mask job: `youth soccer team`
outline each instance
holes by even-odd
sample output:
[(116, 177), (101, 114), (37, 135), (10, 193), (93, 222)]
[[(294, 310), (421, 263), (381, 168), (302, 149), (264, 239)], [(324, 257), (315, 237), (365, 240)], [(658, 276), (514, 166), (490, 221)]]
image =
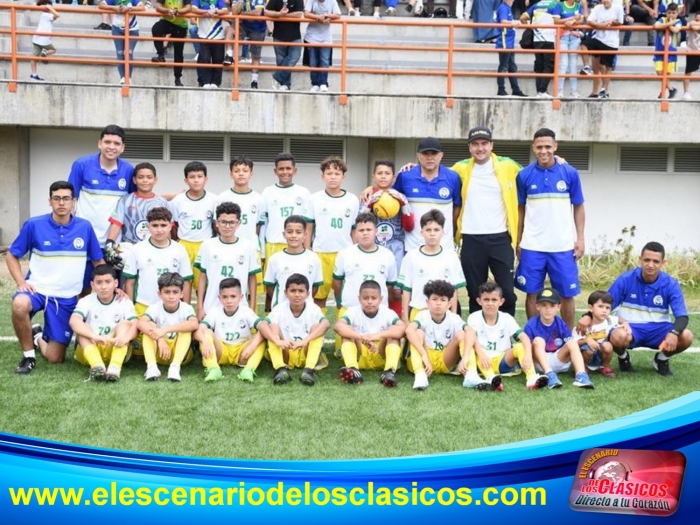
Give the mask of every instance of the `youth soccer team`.
[[(320, 164), (323, 190), (313, 194), (293, 182), (297, 169), (292, 155), (278, 154), (274, 170), (279, 182), (259, 193), (251, 189), (254, 161), (240, 156), (230, 161), (231, 188), (217, 197), (206, 190), (207, 166), (193, 161), (183, 168), (187, 191), (174, 196), (155, 196), (156, 168), (148, 163), (137, 164), (130, 180), (117, 183), (122, 192), (106, 224), (95, 225), (72, 216), (74, 200), (109, 196), (115, 192), (86, 189), (77, 176), (51, 184), (49, 200), (53, 213), (28, 220), (10, 249), (7, 263), (19, 286), (15, 299), (28, 319), (14, 324), (25, 354), (15, 372), (28, 375), (36, 365), (36, 351), (40, 351), (51, 361), (62, 361), (74, 332), (77, 340), (75, 358), (89, 367), (92, 380), (119, 381), (124, 363), (134, 356), (144, 359), (146, 380), (159, 380), (162, 366), (167, 366), (167, 379), (181, 382), (180, 368), (192, 362), (198, 347), (206, 382), (223, 379), (222, 367), (238, 367), (237, 379), (252, 383), (263, 358), (272, 362), (274, 385), (292, 382), (292, 370), (300, 369), (299, 381), (312, 387), (319, 371), (330, 365), (322, 346), (330, 324), (324, 313), (332, 287), (337, 309), (335, 354), (343, 361), (338, 375), (345, 383), (362, 384), (362, 370), (379, 370), (385, 387), (395, 387), (402, 361), (414, 376), (413, 389), (426, 390), (431, 374), (462, 375), (462, 386), (482, 390), (504, 390), (502, 377), (524, 373), (528, 389), (563, 386), (557, 374), (575, 369), (575, 387), (594, 388), (586, 369), (600, 368), (602, 374), (613, 378), (608, 332), (620, 323), (609, 315), (612, 298), (607, 292), (595, 292), (589, 299), (593, 328), (588, 335), (567, 340), (568, 328), (558, 315), (560, 300), (555, 290), (543, 289), (537, 297), (538, 314), (522, 329), (511, 315), (498, 310), (503, 303), (502, 290), (493, 282), (482, 283), (479, 292), (480, 311), (472, 313), (465, 322), (458, 313), (457, 291), (466, 285), (458, 254), (441, 246), (446, 219), (439, 209), (425, 213), (416, 225), (407, 197), (393, 189), (394, 169), (392, 161), (375, 162), (371, 197), (366, 204), (342, 187), (347, 168), (342, 159), (330, 156)], [(404, 254), (403, 233), (418, 227), (425, 244)], [(17, 274), (18, 259), (30, 251), (30, 279)], [(44, 309), (44, 328), (35, 325), (29, 338), (29, 316)], [(397, 201), (394, 211), (374, 208), (385, 193)], [(258, 315), (258, 294), (265, 293), (265, 314)], [(546, 346), (551, 343), (561, 347), (555, 352)], [(106, 232), (102, 243), (95, 231)], [(192, 306), (192, 291), (196, 291), (196, 307)]]

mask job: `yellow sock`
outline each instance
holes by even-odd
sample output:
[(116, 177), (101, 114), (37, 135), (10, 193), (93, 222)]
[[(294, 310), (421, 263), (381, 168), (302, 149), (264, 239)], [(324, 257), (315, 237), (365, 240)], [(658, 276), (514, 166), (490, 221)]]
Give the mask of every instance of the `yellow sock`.
[(424, 371), (425, 369), (420, 353), (413, 345), (409, 345), (410, 351), (410, 359), (413, 369), (414, 374), (420, 371)]
[(358, 368), (358, 353), (356, 345), (353, 341), (347, 341), (341, 344), (341, 352), (344, 363), (346, 367), (354, 368)]
[(210, 369), (219, 367), (217, 357), (216, 351), (213, 338), (211, 335), (206, 335), (205, 337), (207, 341), (211, 346), (213, 350), (212, 354), (208, 357), (202, 356), (202, 363), (205, 369), (209, 370)]
[(535, 373), (534, 366), (531, 365), (527, 370), (523, 367), (523, 363), (525, 356), (525, 349), (522, 343), (516, 343), (513, 347), (513, 354), (520, 366), (524, 372), (527, 379), (528, 378)]
[(113, 347), (111, 355), (110, 364), (109, 362), (110, 367), (115, 367), (120, 370), (121, 370), (123, 364), (127, 354), (128, 350), (128, 345), (120, 347)]
[(181, 365), (183, 361), (186, 357), (188, 352), (190, 351), (191, 339), (192, 333), (179, 333), (176, 338), (175, 346), (173, 355), (170, 363), (177, 365)]
[(273, 368), (276, 370), (286, 366), (284, 359), (283, 353), (282, 349), (270, 341), (268, 344), (268, 352), (269, 352)]
[(473, 348), (472, 347), (469, 351), (468, 359), (467, 364), (467, 372), (470, 373), (476, 373), (477, 371), (476, 358), (475, 352)]
[(315, 369), (318, 363), (320, 354), (322, 350), (323, 342), (323, 335), (321, 337), (314, 339), (308, 344), (306, 361), (305, 364), (305, 368)]
[(474, 350), (472, 350), (474, 353), (474, 359), (476, 363), (479, 370), (486, 379), (490, 379), (491, 378), (495, 375), (490, 365), (487, 369), (482, 368), (481, 363), (481, 362), (476, 359), (476, 354)]
[(86, 346), (83, 350), (84, 357), (88, 362), (91, 368), (97, 367), (99, 366), (104, 367), (104, 363), (98, 346), (94, 344), (91, 344)]
[(399, 361), (401, 352), (401, 348), (397, 343), (386, 344), (385, 353), (386, 357), (385, 360), (386, 364), (385, 366), (385, 370), (391, 369), (396, 370), (398, 369)]
[(253, 353), (248, 360), (247, 365), (246, 363), (245, 368), (255, 371), (259, 365), (264, 355), (265, 343), (264, 341), (258, 345)]
[(144, 334), (142, 344), (144, 359), (147, 365), (157, 365), (156, 356), (157, 344), (153, 339), (148, 336)]

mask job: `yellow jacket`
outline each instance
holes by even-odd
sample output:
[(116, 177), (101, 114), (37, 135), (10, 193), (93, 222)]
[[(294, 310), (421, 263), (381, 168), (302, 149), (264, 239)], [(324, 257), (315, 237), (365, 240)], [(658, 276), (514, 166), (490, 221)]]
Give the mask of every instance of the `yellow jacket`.
[[(513, 245), (516, 243), (518, 231), (518, 199), (516, 183), (516, 178), (522, 166), (508, 157), (501, 157), (491, 152), (491, 157), (496, 177), (501, 187), (506, 214), (507, 226)], [(461, 227), (462, 215), (467, 204), (467, 192), (475, 160), (469, 159), (458, 162), (451, 168), (459, 174), (462, 185), (462, 205), (457, 222), (454, 226), (456, 244), (461, 244)]]

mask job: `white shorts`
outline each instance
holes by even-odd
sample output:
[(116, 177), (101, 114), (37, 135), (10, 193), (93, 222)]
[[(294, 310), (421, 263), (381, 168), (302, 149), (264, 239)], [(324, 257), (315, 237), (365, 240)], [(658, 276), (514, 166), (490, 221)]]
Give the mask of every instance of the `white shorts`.
[[(555, 352), (547, 352), (548, 363), (551, 369), (557, 374), (561, 373), (568, 372), (571, 367), (571, 361), (563, 362), (559, 360), (558, 356), (561, 351), (563, 347)], [(544, 372), (543, 371), (540, 365), (536, 363), (536, 370), (540, 373)]]

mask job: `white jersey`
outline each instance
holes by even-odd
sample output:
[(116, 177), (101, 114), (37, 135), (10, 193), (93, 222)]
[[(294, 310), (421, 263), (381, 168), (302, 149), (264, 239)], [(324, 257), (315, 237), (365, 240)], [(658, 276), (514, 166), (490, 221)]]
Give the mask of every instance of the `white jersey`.
[(320, 308), (314, 303), (310, 304), (306, 303), (302, 312), (298, 317), (294, 315), (290, 308), (289, 304), (282, 304), (272, 309), (267, 319), (270, 324), (274, 324), (279, 326), (284, 340), (291, 341), (302, 340), (308, 336), (313, 325), (317, 324), (324, 320), (325, 318)]
[(81, 316), (84, 322), (91, 327), (94, 333), (99, 336), (108, 336), (122, 320), (136, 320), (137, 318), (133, 302), (127, 296), (118, 301), (116, 294), (108, 304), (101, 301), (96, 293), (91, 294), (79, 300), (73, 312)]
[(353, 330), (362, 335), (369, 334), (373, 334), (384, 331), (399, 322), (399, 318), (394, 311), (384, 306), (380, 306), (374, 317), (368, 317), (363, 310), (361, 306), (353, 306), (346, 311), (342, 318), (351, 326)]
[(579, 334), (575, 329), (573, 334), (576, 341), (587, 337), (591, 337), (595, 341), (599, 343), (606, 341), (611, 331), (615, 328), (619, 326), (619, 317), (610, 314), (603, 322), (592, 325), (587, 334)]
[(236, 231), (236, 235), (253, 243), (256, 247), (260, 252), (260, 241), (257, 232), (257, 228), (262, 225), (263, 219), (262, 215), (263, 211), (262, 197), (261, 194), (253, 190), (246, 193), (239, 193), (229, 188), (218, 196), (218, 204), (229, 202), (233, 202), (240, 206), (241, 210), (241, 223)]
[(227, 314), (222, 306), (218, 306), (209, 311), (202, 323), (213, 331), (216, 338), (228, 345), (240, 345), (250, 340), (252, 336), (252, 329), (256, 329), (261, 320), (254, 311), (242, 301), (234, 313), (230, 315)]
[[(191, 318), (196, 318), (193, 307), (189, 304), (182, 301), (179, 304), (177, 309), (173, 312), (167, 312), (161, 300), (148, 307), (144, 314), (147, 317), (156, 324), (157, 328), (162, 328), (176, 325), (186, 321)], [(165, 337), (171, 341), (177, 337), (178, 332), (169, 332)]]
[(213, 223), (215, 215), (215, 210), (218, 203), (218, 198), (214, 194), (205, 191), (204, 195), (198, 199), (193, 199), (188, 196), (187, 192), (181, 193), (174, 197), (170, 203), (170, 207), (173, 214), (173, 222), (178, 223), (177, 231), (178, 237), (182, 240), (193, 242), (200, 242), (213, 237)]
[(378, 246), (372, 251), (364, 251), (356, 244), (338, 252), (333, 272), (333, 278), (343, 281), (341, 304), (346, 307), (359, 306), (359, 292), (361, 284), (368, 280), (374, 280), (378, 282), (381, 288), (382, 304), (388, 307), (388, 294), (387, 285), (396, 285), (397, 273), (395, 258), (392, 252), (382, 246)]
[(294, 184), (284, 187), (275, 184), (266, 188), (262, 193), (263, 209), (263, 220), (266, 225), (266, 237), (265, 239), (267, 243), (286, 243), (283, 235), (285, 219), (292, 215), (300, 215), (306, 205), (306, 203), (310, 196), (310, 191), (301, 186)]
[(314, 235), (312, 249), (318, 253), (335, 253), (353, 244), (351, 234), (359, 208), (359, 200), (355, 195), (346, 191), (341, 196), (335, 197), (331, 196), (324, 190), (311, 195), (302, 214), (307, 221), (314, 222)]
[(126, 279), (133, 278), (137, 280), (134, 289), (134, 303), (139, 303), (147, 306), (159, 302), (157, 281), (159, 276), (167, 272), (175, 272), (179, 274), (186, 280), (192, 280), (193, 276), (188, 254), (184, 247), (178, 243), (170, 240), (168, 246), (162, 248), (154, 246), (150, 239), (134, 244), (127, 254), (124, 266), (123, 275)]
[[(287, 280), (292, 274), (297, 273), (301, 274), (307, 277), (311, 287), (316, 286), (321, 286), (323, 283), (323, 278), (321, 262), (318, 256), (314, 251), (306, 250), (298, 254), (289, 254), (286, 249), (272, 255), (268, 261), (263, 281), (264, 286), (275, 286), (272, 302), (272, 307), (289, 302), (284, 293)], [(312, 293), (310, 294), (307, 302), (313, 303)]]
[(411, 250), (404, 256), (398, 278), (398, 285), (401, 289), (411, 293), (410, 307), (417, 309), (425, 309), (427, 305), (427, 299), (423, 291), (424, 286), (430, 281), (443, 280), (452, 284), (458, 289), (466, 286), (466, 282), (459, 257), (455, 251), (441, 247), (439, 253), (432, 255), (424, 254), (421, 248)]
[(522, 330), (516, 321), (510, 314), (503, 312), (498, 312), (495, 324), (490, 326), (486, 321), (482, 311), (478, 311), (469, 315), (467, 319), (467, 325), (471, 327), (476, 333), (478, 342), (480, 346), (486, 353), (489, 357), (493, 357), (512, 348), (512, 339), (518, 337)]
[(433, 320), (428, 310), (422, 310), (412, 322), (416, 324), (425, 334), (425, 349), (442, 350), (447, 346), (457, 333), (463, 330), (466, 325), (461, 317), (450, 311), (446, 312), (445, 318), (439, 323)]
[(214, 307), (220, 305), (219, 296), (219, 284), (223, 279), (234, 277), (240, 281), (242, 296), (246, 297), (248, 293), (248, 279), (250, 275), (254, 275), (261, 272), (257, 251), (254, 245), (245, 239), (239, 238), (233, 243), (223, 243), (219, 237), (205, 240), (199, 249), (194, 266), (207, 276), (207, 286), (203, 306), (206, 314)]

